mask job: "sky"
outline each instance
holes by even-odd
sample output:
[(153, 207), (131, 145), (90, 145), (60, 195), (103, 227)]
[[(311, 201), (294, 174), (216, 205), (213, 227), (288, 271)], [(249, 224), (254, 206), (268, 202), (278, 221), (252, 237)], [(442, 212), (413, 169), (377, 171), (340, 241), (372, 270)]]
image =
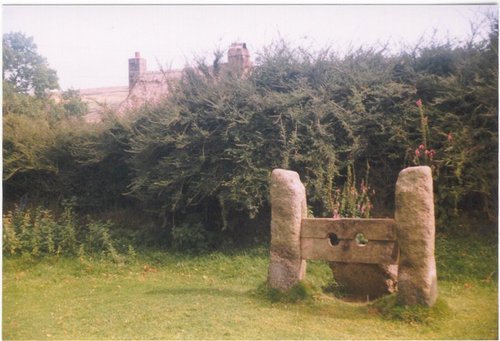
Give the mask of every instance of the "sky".
[(246, 42), (253, 59), (263, 48), (280, 39), (284, 39), (293, 46), (301, 46), (316, 50), (327, 47), (341, 55), (353, 47), (390, 45), (391, 51), (396, 51), (403, 46), (414, 46), (422, 40), (430, 41), (434, 33), (437, 39), (459, 42), (469, 39), (472, 25), (480, 28), (479, 34), (484, 35), (488, 28), (488, 23), (484, 21), (484, 13), (498, 13), (498, 5), (394, 5), (231, 5), (80, 5), (2, 5), (3, 32), (21, 32), (33, 37), (39, 52), (57, 72), (61, 89), (81, 89), (114, 86), (126, 86), (128, 82), (128, 60), (138, 50), (147, 61), (149, 70), (158, 70), (160, 66), (164, 68), (181, 68), (191, 63), (195, 57), (204, 57), (209, 61), (216, 49), (226, 50), (232, 42)]

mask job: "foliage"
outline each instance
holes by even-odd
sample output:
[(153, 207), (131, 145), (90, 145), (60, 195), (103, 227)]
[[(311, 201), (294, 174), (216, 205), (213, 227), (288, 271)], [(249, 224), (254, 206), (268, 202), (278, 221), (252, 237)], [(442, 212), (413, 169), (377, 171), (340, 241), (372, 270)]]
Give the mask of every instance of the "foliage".
[[(44, 117), (27, 115), (19, 115), (13, 114), (8, 111), (4, 112), (3, 123), (3, 180), (7, 181), (16, 176), (28, 173), (35, 173), (40, 176), (44, 173), (52, 173), (56, 172), (56, 167), (50, 158), (50, 152), (54, 145), (56, 133), (49, 123)], [(35, 186), (40, 184), (39, 180), (32, 183)], [(21, 185), (21, 181), (17, 181), (17, 185)], [(5, 98), (7, 102), (8, 97)]]
[(38, 54), (37, 47), (32, 37), (28, 37), (24, 34), (20, 32), (11, 32), (3, 35), (3, 79), (10, 83), (18, 92), (27, 93), (33, 92), (38, 97), (46, 95), (48, 90), (59, 88), (56, 71), (50, 68), (46, 59), (42, 56)]
[(227, 225), (228, 218), (235, 215), (255, 217), (268, 201), (268, 178), (271, 169), (279, 167), (297, 170), (306, 184), (310, 201), (319, 212), (330, 208), (328, 194), (332, 191), (334, 177), (342, 164), (334, 147), (340, 145), (339, 151), (353, 143), (353, 138), (343, 122), (343, 114), (336, 104), (330, 101), (325, 90), (315, 88), (312, 77), (332, 70), (317, 70), (324, 66), (303, 52), (290, 63), (299, 67), (293, 79), (281, 84), (282, 72), (273, 68), (283, 67), (273, 61), (262, 61), (263, 67), (257, 68), (251, 78), (242, 78), (236, 75), (228, 74), (218, 77), (212, 75), (188, 71), (170, 98), (154, 107), (149, 107), (135, 123), (135, 134), (132, 140), (132, 154), (131, 165), (135, 175), (130, 186), (130, 193), (167, 220), (181, 224), (183, 220), (194, 212), (208, 212), (200, 217), (207, 230), (220, 231), (235, 227)]
[(41, 201), (59, 201), (65, 198), (76, 198), (76, 206), (82, 210), (102, 210), (121, 205), (126, 201), (122, 194), (126, 192), (128, 181), (128, 167), (124, 161), (127, 157), (127, 123), (110, 116), (106, 123), (97, 126), (84, 122), (81, 116), (83, 111), (72, 107), (64, 107), (69, 103), (77, 103), (81, 101), (74, 91), (66, 99), (58, 103), (49, 98), (37, 98), (13, 91), (12, 87), (7, 86), (4, 91), (3, 149), (4, 167), (3, 172), (4, 190), (10, 203), (17, 202), (21, 197), (28, 196), (31, 203), (36, 205)]
[(195, 252), (207, 251), (209, 248), (209, 233), (204, 229), (202, 224), (198, 221), (199, 222), (191, 222), (193, 223), (186, 222), (180, 225), (173, 227), (171, 231), (172, 243), (173, 248), (177, 250), (188, 251), (197, 251)]
[(82, 255), (86, 253), (109, 255), (115, 261), (122, 260), (114, 245), (110, 233), (112, 222), (89, 221), (85, 226), (77, 222), (73, 210), (70, 206), (66, 206), (63, 213), (59, 218), (55, 217), (51, 211), (42, 207), (38, 207), (34, 210), (28, 209), (22, 210), (17, 208), (13, 211), (8, 211), (3, 217), (3, 252), (4, 256), (26, 255), (35, 258), (46, 256), (64, 255), (71, 256)]
[(63, 118), (83, 118), (88, 112), (89, 108), (87, 103), (83, 101), (78, 90), (70, 89), (62, 92), (61, 95), (62, 112)]
[[(420, 124), (421, 144), (415, 150), (415, 156), (413, 162), (417, 165), (426, 165), (433, 166), (432, 162), (434, 158), (435, 152), (433, 149), (427, 149), (428, 145), (429, 137), (429, 129), (428, 118), (425, 114), (424, 106), (421, 99), (418, 99), (416, 102), (419, 112), (420, 120)], [(448, 139), (451, 140), (451, 135), (448, 135)], [(430, 167), (434, 168), (435, 171), (435, 167)]]
[[(28, 197), (31, 205), (42, 199), (56, 201), (75, 197), (75, 209), (88, 213), (131, 207), (153, 216), (157, 230), (179, 249), (207, 249), (220, 246), (228, 237), (242, 238), (247, 227), (242, 221), (269, 221), (269, 174), (274, 167), (297, 171), (305, 185), (311, 211), (317, 216), (376, 216), (393, 215), (394, 186), (400, 169), (417, 164), (430, 164), (433, 172), (439, 231), (453, 232), (454, 227), (441, 222), (467, 215), (491, 221), (497, 220), (498, 136), (498, 54), (497, 50), (498, 28), (495, 22), (488, 40), (458, 45), (437, 42), (391, 55), (382, 49), (360, 48), (340, 58), (328, 50), (314, 51), (292, 47), (282, 41), (272, 44), (259, 53), (252, 72), (243, 75), (230, 72), (220, 64), (220, 53), (216, 53), (213, 67), (200, 61), (195, 68), (187, 68), (179, 82), (172, 82), (170, 94), (157, 103), (149, 103), (120, 118), (108, 112), (102, 124), (91, 125), (78, 120), (85, 109), (74, 90), (62, 95), (61, 102), (26, 95), (4, 76), (4, 187), (6, 200), (11, 204)], [(368, 172), (361, 182), (354, 175)]]
[(353, 174), (353, 166), (349, 165), (347, 169), (347, 176), (342, 190), (337, 189), (333, 192), (331, 202), (333, 218), (349, 217), (350, 218), (369, 218), (372, 207), (370, 196), (374, 194), (374, 190), (370, 192), (370, 187), (368, 186), (369, 170), (369, 164), (367, 164), (367, 172), (365, 178), (361, 181), (359, 191), (356, 185), (356, 181), (355, 174)]
[[(57, 103), (52, 97), (37, 97), (17, 91), (9, 82), (3, 81), (3, 170), (4, 192), (8, 202), (12, 203), (23, 197), (29, 197), (34, 203), (41, 198), (59, 196), (71, 197), (75, 194), (67, 193), (71, 186), (65, 180), (64, 165), (71, 164), (71, 160), (66, 159), (65, 155), (61, 153), (61, 149), (70, 148), (68, 144), (61, 145), (61, 142), (71, 141), (70, 137), (88, 130), (90, 126), (81, 121), (83, 111), (79, 111), (71, 106), (67, 107), (67, 103), (82, 103), (77, 92), (63, 92), (63, 99)], [(78, 169), (79, 165), (72, 164)]]
[(123, 195), (127, 190), (127, 186), (129, 179), (129, 166), (125, 163), (128, 158), (127, 152), (129, 128), (126, 122), (111, 116), (104, 124), (98, 126), (77, 122), (71, 120), (63, 121), (58, 126), (58, 135), (51, 153), (51, 157), (58, 166), (58, 187), (64, 198), (75, 198), (75, 205), (81, 212), (94, 213), (127, 205), (127, 201)]
[[(488, 153), (496, 151), (496, 112), (495, 95), (490, 93), (487, 106), (480, 104), (463, 89), (464, 73), (480, 67), (479, 61), (485, 58), (487, 46), (454, 47), (446, 44), (426, 47), (396, 56), (386, 57), (383, 51), (359, 49), (341, 60), (326, 51), (312, 52), (288, 47), (282, 41), (262, 51), (252, 75), (242, 78), (231, 75), (188, 71), (169, 99), (144, 111), (134, 127), (136, 133), (131, 142), (133, 154), (131, 165), (134, 175), (129, 192), (168, 221), (180, 222), (194, 212), (210, 212), (200, 219), (208, 231), (228, 228), (226, 216), (240, 212), (252, 218), (268, 202), (267, 185), (269, 170), (279, 167), (298, 171), (306, 186), (309, 203), (316, 215), (333, 214), (348, 216), (368, 216), (372, 205), (367, 180), (377, 195), (375, 204), (390, 210), (394, 200), (393, 187), (400, 169), (415, 164), (432, 163), (436, 182), (438, 214), (444, 219), (460, 209), (466, 210), (474, 198), (480, 197), (483, 204), (479, 209), (493, 219), (495, 196), (490, 183), (496, 183), (496, 158)], [(462, 122), (461, 106), (444, 108), (446, 96), (473, 102), (481, 112), (485, 110), (490, 114), (473, 114), (474, 122), (467, 123), (465, 133), (449, 126), (453, 122)], [(467, 144), (480, 152), (473, 155), (450, 147), (463, 138), (469, 139), (472, 124), (476, 126), (474, 138), (483, 140)], [(466, 156), (477, 160), (466, 168), (481, 174), (479, 179), (463, 179), (464, 165), (457, 159)], [(364, 179), (357, 191), (354, 174), (359, 172), (364, 164), (370, 164), (370, 179)], [(477, 76), (474, 84), (485, 91), (496, 86), (479, 83)], [(490, 55), (490, 66), (494, 72), (496, 65)], [(450, 60), (455, 64), (449, 66), (439, 65)]]

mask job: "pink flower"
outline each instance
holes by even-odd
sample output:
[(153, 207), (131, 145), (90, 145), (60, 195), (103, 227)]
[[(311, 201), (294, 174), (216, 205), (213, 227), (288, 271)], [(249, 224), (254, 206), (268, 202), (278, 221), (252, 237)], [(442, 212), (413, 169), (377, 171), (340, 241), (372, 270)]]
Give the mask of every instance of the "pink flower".
[(425, 147), (422, 143), (419, 147), (420, 150), (424, 150), (425, 148)]
[(421, 99), (418, 99), (416, 102), (417, 107), (421, 108), (423, 104)]
[(449, 134), (448, 132), (447, 139), (448, 141), (452, 141), (453, 137), (451, 131)]
[(361, 182), (361, 189), (363, 194), (367, 192), (368, 188), (365, 186), (364, 181), (363, 179)]
[(420, 150), (418, 149), (415, 150), (415, 155), (416, 157), (420, 157)]

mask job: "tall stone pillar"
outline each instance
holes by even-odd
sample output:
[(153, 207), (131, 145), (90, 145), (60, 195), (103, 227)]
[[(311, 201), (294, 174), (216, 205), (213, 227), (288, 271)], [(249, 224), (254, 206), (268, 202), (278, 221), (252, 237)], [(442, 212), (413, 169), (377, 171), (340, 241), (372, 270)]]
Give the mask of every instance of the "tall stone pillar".
[(432, 307), (437, 300), (437, 277), (435, 259), (435, 224), (433, 194), (433, 183), (431, 170), (428, 166), (408, 167), (400, 172), (396, 185), (396, 205), (395, 218), (397, 225), (397, 234), (400, 251), (398, 282), (398, 303), (405, 305), (413, 305), (418, 304)]
[(271, 210), (272, 219), (271, 222), (271, 234), (270, 263), (268, 277), (268, 282), (271, 287), (282, 290), (287, 290), (304, 278), (306, 266), (306, 261), (301, 259), (300, 235), (301, 231), (301, 219), (307, 217), (307, 208), (305, 187), (301, 182), (297, 172), (280, 169), (276, 169), (272, 171), (270, 188)]

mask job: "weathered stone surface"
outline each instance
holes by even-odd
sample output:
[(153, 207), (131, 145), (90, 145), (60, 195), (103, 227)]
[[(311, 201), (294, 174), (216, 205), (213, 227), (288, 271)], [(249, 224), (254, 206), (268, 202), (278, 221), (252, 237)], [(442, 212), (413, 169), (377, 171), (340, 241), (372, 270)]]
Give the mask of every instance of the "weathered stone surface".
[(397, 291), (398, 264), (364, 264), (356, 263), (328, 262), (332, 270), (335, 281), (343, 287), (345, 293), (365, 299), (367, 297), (371, 300)]
[(401, 304), (410, 305), (418, 304), (432, 306), (437, 298), (437, 278), (434, 251), (435, 243), (435, 227), (432, 174), (430, 168), (425, 166), (407, 168), (400, 172), (396, 185), (396, 205), (395, 218), (397, 225), (397, 235), (400, 248), (400, 254), (398, 284), (398, 300)]
[(298, 173), (291, 171), (280, 169), (274, 169), (271, 175), (271, 187), (270, 191), (271, 205), (271, 241), (270, 256), (271, 260), (269, 268), (268, 278), (268, 282), (271, 287), (286, 291), (303, 278), (305, 273), (306, 261), (301, 259), (300, 237), (301, 223), (302, 218), (307, 216), (307, 208), (305, 188), (301, 182)]

